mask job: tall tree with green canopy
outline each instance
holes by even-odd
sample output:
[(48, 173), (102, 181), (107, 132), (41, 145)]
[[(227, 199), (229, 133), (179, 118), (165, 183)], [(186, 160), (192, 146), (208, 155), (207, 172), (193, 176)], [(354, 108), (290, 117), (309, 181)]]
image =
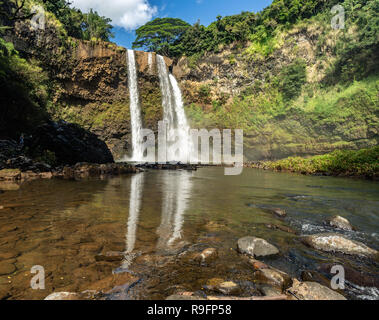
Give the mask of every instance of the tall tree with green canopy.
[(100, 16), (97, 12), (90, 9), (89, 13), (84, 14), (85, 20), (83, 27), (83, 38), (86, 40), (96, 39), (100, 39), (104, 41), (109, 41), (110, 38), (115, 37), (111, 31), (113, 27), (110, 23), (112, 20), (108, 18)]
[(181, 38), (191, 26), (189, 23), (177, 18), (158, 18), (140, 27), (136, 31), (137, 38), (133, 43), (133, 48), (142, 48), (148, 51), (153, 51), (166, 56), (174, 56), (178, 54), (178, 46)]

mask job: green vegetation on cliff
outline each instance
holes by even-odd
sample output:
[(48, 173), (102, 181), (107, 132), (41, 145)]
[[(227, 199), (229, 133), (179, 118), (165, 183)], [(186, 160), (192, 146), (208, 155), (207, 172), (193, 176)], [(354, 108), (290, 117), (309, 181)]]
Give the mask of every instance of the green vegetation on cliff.
[(48, 101), (48, 94), (47, 90), (48, 78), (46, 73), (40, 67), (37, 61), (33, 60), (28, 61), (20, 57), (18, 53), (14, 48), (13, 44), (6, 42), (0, 37), (0, 91), (2, 92), (0, 96), (0, 136), (17, 135), (28, 130), (47, 118), (46, 107)]
[(347, 176), (364, 176), (370, 178), (379, 177), (379, 146), (368, 149), (363, 149), (358, 151), (344, 150), (338, 150), (331, 153), (319, 156), (315, 156), (310, 158), (293, 157), (273, 162), (269, 162), (269, 161), (261, 163), (257, 166), (267, 168), (278, 171), (284, 171), (297, 172), (305, 174), (325, 174)]
[(91, 9), (88, 13), (83, 13), (78, 9), (70, 7), (70, 1), (66, 0), (23, 0), (21, 1), (13, 0), (7, 1), (0, 1), (0, 22), (6, 22), (11, 25), (16, 21), (30, 19), (33, 15), (32, 9), (34, 5), (39, 5), (43, 7), (49, 15), (53, 15), (58, 20), (68, 36), (79, 39), (88, 40), (99, 39), (103, 41), (109, 41), (109, 39), (113, 37), (112, 30), (111, 19), (101, 16), (95, 11)]

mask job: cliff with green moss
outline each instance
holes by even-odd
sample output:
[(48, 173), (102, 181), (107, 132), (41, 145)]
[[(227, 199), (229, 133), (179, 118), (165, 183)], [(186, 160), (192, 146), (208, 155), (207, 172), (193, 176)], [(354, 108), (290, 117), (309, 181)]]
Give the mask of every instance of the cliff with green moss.
[[(379, 20), (377, 11), (378, 1), (344, 1), (342, 4), (361, 3), (361, 11), (367, 15), (359, 18), (350, 16), (352, 8), (346, 12), (346, 25), (344, 29), (334, 30), (331, 25), (332, 15), (329, 8), (307, 19), (303, 19), (286, 25), (279, 25), (263, 40), (255, 33), (245, 42), (238, 41), (228, 44), (219, 44), (217, 48), (211, 51), (203, 51), (187, 56), (180, 57), (174, 69), (175, 75), (180, 79), (186, 103), (187, 112), (193, 127), (220, 128), (238, 128), (244, 130), (245, 153), (247, 160), (279, 159), (291, 156), (308, 156), (327, 153), (339, 149), (358, 149), (377, 145), (379, 137), (379, 76), (376, 64), (378, 56), (379, 40), (372, 35)], [(350, 56), (348, 61), (346, 57), (350, 51)]]

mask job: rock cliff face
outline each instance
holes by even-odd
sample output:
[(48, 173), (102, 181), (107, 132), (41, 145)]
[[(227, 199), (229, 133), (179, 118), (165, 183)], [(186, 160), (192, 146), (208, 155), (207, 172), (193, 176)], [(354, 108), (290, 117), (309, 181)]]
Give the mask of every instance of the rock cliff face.
[[(29, 23), (17, 22), (15, 26), (15, 31), (6, 35), (6, 40), (13, 42), (17, 50), (27, 57), (37, 59), (43, 68), (49, 72), (52, 105), (48, 111), (54, 120), (62, 120), (79, 125), (95, 134), (106, 143), (116, 160), (120, 159), (129, 153), (131, 149), (131, 135), (129, 101), (127, 58), (126, 49), (110, 43), (83, 41), (65, 37), (60, 33), (59, 29), (48, 20), (45, 31), (31, 30)], [(155, 54), (152, 54), (152, 66), (149, 65), (148, 53), (142, 52), (136, 52), (141, 110), (145, 127), (157, 130), (157, 122), (163, 118), (162, 101), (157, 71)], [(172, 66), (173, 60), (165, 58), (168, 67)]]

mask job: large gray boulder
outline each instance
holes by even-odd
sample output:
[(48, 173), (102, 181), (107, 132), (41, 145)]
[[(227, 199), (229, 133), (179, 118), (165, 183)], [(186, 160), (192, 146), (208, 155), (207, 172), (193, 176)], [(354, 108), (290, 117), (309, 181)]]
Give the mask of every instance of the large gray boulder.
[(344, 296), (330, 289), (315, 282), (301, 282), (296, 279), (294, 279), (292, 287), (288, 291), (295, 296), (298, 300), (348, 300)]
[(240, 253), (249, 255), (255, 257), (259, 257), (275, 255), (279, 253), (279, 250), (274, 246), (263, 239), (251, 236), (246, 237), (238, 239), (237, 248)]
[(326, 252), (337, 252), (350, 255), (356, 255), (360, 256), (373, 257), (377, 255), (378, 251), (370, 248), (364, 244), (360, 242), (349, 239), (339, 234), (333, 233), (326, 233), (324, 234), (317, 234), (313, 235), (305, 236), (301, 238), (302, 242), (311, 247), (315, 249), (320, 250)]

